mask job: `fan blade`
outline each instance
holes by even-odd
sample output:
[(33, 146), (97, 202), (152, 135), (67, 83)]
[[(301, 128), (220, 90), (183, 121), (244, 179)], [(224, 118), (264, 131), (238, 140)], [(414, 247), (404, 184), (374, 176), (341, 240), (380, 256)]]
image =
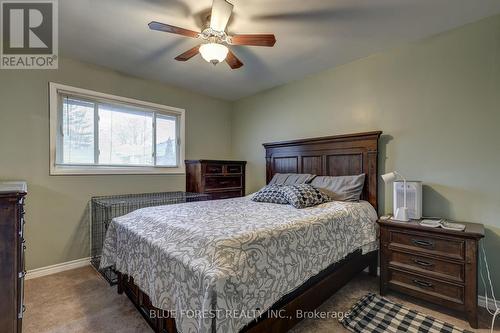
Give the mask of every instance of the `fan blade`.
[(196, 38), (199, 36), (199, 33), (194, 31), (174, 26), (154, 21), (148, 24), (149, 28), (152, 30), (160, 31), (165, 32), (177, 34), (189, 37)]
[(190, 59), (199, 53), (199, 51), (200, 45), (198, 45), (181, 54), (175, 58), (175, 60), (180, 61), (186, 61)]
[(238, 35), (235, 35), (230, 38), (231, 44), (236, 45), (264, 46), (271, 47), (275, 45), (276, 39), (273, 34), (242, 34)]
[(226, 59), (226, 61), (231, 68), (233, 69), (237, 69), (243, 66), (243, 64), (234, 54), (231, 50), (229, 50)]
[(214, 30), (222, 32), (225, 31), (227, 24), (232, 13), (233, 8), (232, 4), (225, 0), (213, 0), (211, 16), (210, 28)]

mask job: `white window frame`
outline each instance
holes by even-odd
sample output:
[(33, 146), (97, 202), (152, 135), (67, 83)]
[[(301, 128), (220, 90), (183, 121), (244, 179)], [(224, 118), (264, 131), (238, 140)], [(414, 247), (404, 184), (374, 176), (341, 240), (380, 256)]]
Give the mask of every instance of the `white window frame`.
[[(50, 135), (50, 175), (92, 175), (101, 174), (105, 175), (118, 174), (185, 174), (185, 169), (184, 161), (185, 159), (185, 110), (183, 109), (158, 104), (94, 91), (51, 82), (49, 83)], [(58, 137), (60, 105), (60, 95), (61, 93), (97, 101), (101, 100), (150, 109), (156, 112), (171, 116), (174, 115), (178, 117), (179, 135), (177, 139), (178, 157), (178, 165), (173, 167), (157, 166), (112, 166), (90, 165), (62, 165), (57, 163), (57, 158), (56, 154)]]

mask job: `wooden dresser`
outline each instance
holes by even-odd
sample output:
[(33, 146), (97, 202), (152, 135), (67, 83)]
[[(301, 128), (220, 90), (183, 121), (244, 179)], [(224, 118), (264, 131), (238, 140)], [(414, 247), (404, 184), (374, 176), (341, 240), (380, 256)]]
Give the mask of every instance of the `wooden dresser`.
[(385, 295), (390, 289), (400, 292), (464, 313), (472, 328), (478, 328), (477, 314), (478, 300), (477, 286), (478, 282), (478, 248), (480, 239), (484, 237), (484, 228), (482, 224), (468, 223), (461, 223), (466, 225), (465, 231), (452, 231), (439, 228), (422, 227), (418, 224), (419, 220), (413, 220), (409, 222), (403, 222), (388, 220), (379, 220), (380, 230), (380, 294)]
[(22, 320), (24, 309), (23, 301), (24, 293), (24, 279), (25, 275), (24, 264), (24, 252), (25, 248), (24, 233), (24, 200), (26, 193), (26, 183), (22, 182), (6, 182), (0, 184), (0, 286), (2, 286), (2, 294), (0, 298), (0, 332), (5, 333), (22, 332)]
[(186, 191), (190, 192), (210, 194), (211, 199), (224, 199), (236, 197), (240, 197), (245, 195), (245, 171), (246, 161), (209, 160), (186, 160)]

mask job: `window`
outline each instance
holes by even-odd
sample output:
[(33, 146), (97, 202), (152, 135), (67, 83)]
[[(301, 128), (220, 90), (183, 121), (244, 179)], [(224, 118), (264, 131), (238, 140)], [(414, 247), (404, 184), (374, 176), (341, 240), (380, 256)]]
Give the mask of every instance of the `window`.
[(184, 110), (146, 102), (50, 83), (51, 174), (97, 174), (130, 173), (183, 173), (184, 147)]

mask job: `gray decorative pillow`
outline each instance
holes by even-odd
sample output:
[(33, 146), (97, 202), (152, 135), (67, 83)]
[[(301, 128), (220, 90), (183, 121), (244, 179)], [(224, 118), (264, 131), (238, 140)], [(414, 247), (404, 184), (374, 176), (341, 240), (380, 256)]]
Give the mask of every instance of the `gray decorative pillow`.
[(282, 185), (267, 185), (252, 196), (251, 200), (258, 202), (272, 203), (281, 204), (288, 204), (288, 202), (281, 191)]
[(311, 185), (320, 190), (334, 200), (341, 201), (356, 202), (360, 200), (360, 197), (363, 190), (365, 178), (365, 174), (361, 174), (354, 176), (317, 176), (312, 180)]
[(290, 185), (308, 183), (315, 177), (315, 175), (309, 174), (302, 174), (282, 173), (276, 173), (271, 180), (268, 185), (272, 185), (276, 184), (281, 185)]
[(284, 195), (289, 204), (296, 208), (304, 208), (313, 206), (330, 201), (330, 198), (319, 190), (308, 184), (299, 184), (297, 185), (286, 185), (281, 187), (280, 189)]

